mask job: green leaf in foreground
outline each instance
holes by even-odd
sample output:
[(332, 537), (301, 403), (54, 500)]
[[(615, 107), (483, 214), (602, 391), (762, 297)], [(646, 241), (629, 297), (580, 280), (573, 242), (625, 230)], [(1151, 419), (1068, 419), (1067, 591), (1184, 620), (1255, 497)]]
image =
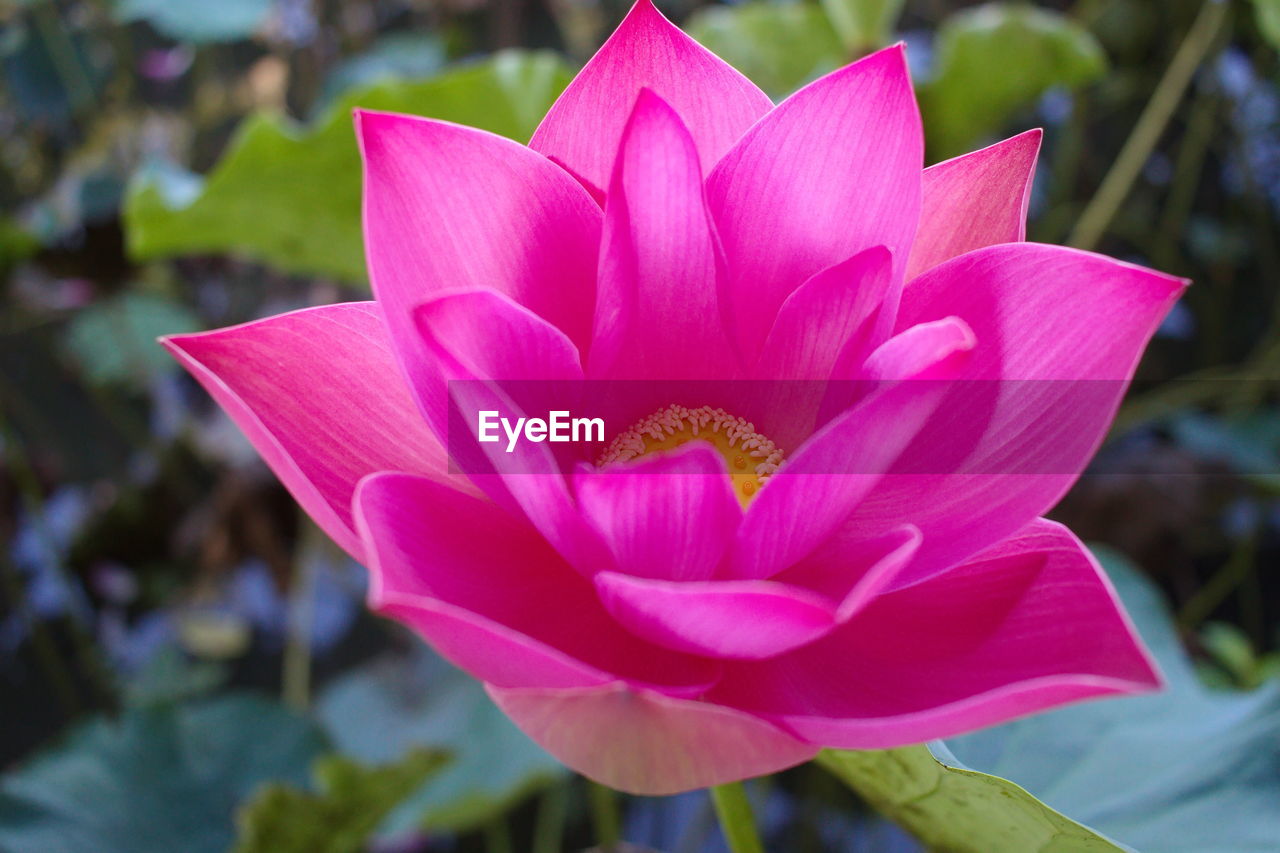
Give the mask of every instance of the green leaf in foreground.
[(448, 753), (453, 760), (438, 774), (430, 777), (402, 802), (382, 824), (381, 831), (391, 836), (415, 828), (464, 831), (475, 827), (506, 810), (515, 801), (565, 774), (564, 768), (517, 729), (490, 700), (479, 683), (447, 664), (420, 644), (412, 654), (385, 658), (335, 681), (319, 697), (316, 710), (340, 752), (366, 762), (381, 763), (395, 760), (412, 748), (423, 747)]
[(396, 805), (442, 768), (449, 761), (444, 754), (419, 749), (410, 751), (403, 759), (388, 765), (368, 767), (341, 756), (326, 756), (315, 763), (316, 793), (302, 791), (288, 785), (276, 784), (263, 789), (239, 814), (240, 839), (235, 853), (351, 853), (365, 849), (365, 843), (381, 821)]
[(1280, 832), (1280, 680), (1251, 691), (1210, 690), (1203, 685), (1186, 655), (1160, 593), (1114, 552), (1097, 549), (1132, 617), (1158, 662), (1168, 685), (1161, 693), (1081, 704), (948, 741), (946, 745), (963, 764), (1014, 780), (1052, 806), (1145, 853), (1242, 853), (1277, 849)]
[(483, 128), (524, 142), (571, 76), (562, 60), (549, 53), (506, 52), (474, 65), (458, 68), (422, 82), (388, 81), (344, 95), (317, 125), (302, 126), (275, 115), (256, 113), (244, 121), (223, 157), (204, 182), (175, 181), (172, 171), (141, 170), (131, 183), (125, 202), (125, 224), (130, 255), (139, 261), (189, 254), (231, 253), (257, 260), (291, 273), (333, 276), (350, 282), (365, 278), (360, 217), (361, 169), (350, 113), (354, 107), (418, 114)]
[(942, 23), (936, 36), (934, 77), (919, 87), (919, 95), (932, 160), (961, 154), (984, 136), (997, 133), (1013, 112), (1030, 104), (1052, 87), (1078, 87), (1100, 76), (1106, 68), (1105, 55), (1095, 38), (1086, 30), (1062, 15), (1027, 5), (993, 3), (953, 14)]
[(999, 777), (949, 765), (935, 758), (925, 745), (885, 751), (823, 751), (817, 760), (877, 809), (910, 831), (930, 849), (950, 853), (1115, 853), (1124, 849), (1092, 830), (1051, 809), (1017, 785)]
[(844, 64), (847, 58), (836, 31), (820, 6), (809, 3), (779, 2), (752, 2), (733, 6), (710, 6), (692, 15), (684, 26), (691, 36), (739, 70), (774, 98), (787, 95), (804, 83)]
[(272, 779), (304, 785), (310, 765), (325, 749), (324, 737), (313, 724), (271, 701), (243, 694), (185, 705), (126, 710), (117, 721), (99, 717), (79, 727), (56, 746), (0, 780), (0, 850), (51, 853), (172, 853), (224, 853), (234, 839), (234, 810), (262, 783)]
[(1251, 692), (1209, 690), (1198, 680), (1158, 591), (1115, 553), (1098, 549), (1121, 598), (1166, 678), (1167, 688), (1159, 693), (1079, 704), (940, 743), (889, 751), (823, 753), (819, 760), (867, 799), (934, 849), (959, 853), (998, 853), (1139, 850), (1149, 853), (1246, 853), (1275, 849), (1280, 826), (1280, 681)]

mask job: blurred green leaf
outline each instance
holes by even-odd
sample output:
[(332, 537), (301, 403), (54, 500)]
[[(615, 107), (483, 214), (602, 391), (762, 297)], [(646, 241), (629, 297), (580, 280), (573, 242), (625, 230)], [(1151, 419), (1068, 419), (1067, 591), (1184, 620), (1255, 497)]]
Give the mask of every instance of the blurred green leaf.
[(200, 327), (200, 322), (193, 312), (178, 303), (158, 296), (129, 291), (95, 303), (77, 312), (67, 328), (65, 342), (69, 352), (77, 362), (85, 378), (94, 383), (101, 384), (130, 382), (142, 386), (156, 376), (176, 368), (176, 362), (155, 342), (159, 335), (193, 332)]
[(35, 253), (39, 248), (39, 242), (36, 236), (10, 218), (0, 216), (0, 273), (4, 271)]
[(97, 718), (77, 728), (59, 744), (0, 781), (0, 850), (51, 853), (223, 853), (234, 840), (234, 809), (263, 782), (274, 779), (304, 785), (310, 765), (325, 749), (324, 737), (314, 725), (275, 703), (242, 693), (190, 705), (125, 710), (117, 720)]
[(388, 812), (442, 768), (449, 759), (442, 753), (416, 749), (395, 763), (370, 768), (342, 756), (327, 756), (318, 760), (314, 771), (317, 793), (309, 793), (284, 784), (274, 784), (262, 790), (241, 810), (237, 822), (241, 833), (235, 853), (354, 853), (366, 849), (366, 841)]
[(113, 16), (122, 23), (145, 20), (159, 33), (174, 40), (199, 43), (239, 40), (250, 36), (265, 23), (275, 4), (275, 0), (174, 0), (114, 0)]
[(393, 835), (416, 828), (462, 831), (484, 823), (520, 798), (565, 773), (560, 765), (519, 731), (492, 703), (478, 682), (448, 665), (420, 645), (413, 655), (387, 658), (337, 680), (318, 698), (317, 711), (339, 751), (365, 762), (382, 763), (396, 759), (412, 748), (423, 747), (449, 753), (454, 760), (398, 806), (383, 824), (382, 831)]
[(785, 96), (806, 82), (846, 63), (847, 55), (835, 30), (821, 7), (811, 3), (789, 2), (754, 2), (733, 6), (709, 6), (690, 16), (685, 28), (691, 36), (739, 70), (774, 98)]
[(1273, 849), (1280, 834), (1280, 681), (1250, 692), (1209, 690), (1200, 682), (1182, 646), (1160, 593), (1117, 553), (1096, 548), (1130, 614), (1161, 667), (1167, 683), (1162, 693), (1081, 704), (948, 741), (946, 745), (963, 764), (1014, 780), (1058, 810), (1142, 851), (1194, 851), (1198, 853), (1241, 853)]
[(327, 275), (358, 282), (365, 278), (360, 220), (361, 170), (350, 114), (354, 107), (419, 114), (480, 127), (524, 142), (571, 76), (563, 61), (550, 53), (507, 52), (421, 82), (386, 82), (344, 95), (320, 123), (305, 128), (274, 115), (256, 114), (245, 120), (226, 153), (197, 193), (187, 180), (178, 193), (189, 201), (174, 205), (173, 172), (141, 171), (132, 183), (125, 203), (125, 222), (130, 254), (139, 260), (203, 253), (231, 253), (253, 258), (291, 273)]
[(935, 42), (935, 74), (918, 89), (931, 159), (941, 159), (962, 153), (982, 138), (1000, 131), (1013, 112), (1030, 104), (1052, 87), (1078, 87), (1100, 76), (1106, 68), (1105, 55), (1093, 35), (1063, 15), (1026, 5), (993, 3), (953, 14), (940, 25)]
[(853, 54), (882, 46), (887, 40), (905, 4), (905, 0), (821, 0), (821, 4), (834, 28), (838, 32), (846, 50)]
[(1256, 23), (1263, 37), (1274, 47), (1280, 50), (1280, 0), (1253, 0)]

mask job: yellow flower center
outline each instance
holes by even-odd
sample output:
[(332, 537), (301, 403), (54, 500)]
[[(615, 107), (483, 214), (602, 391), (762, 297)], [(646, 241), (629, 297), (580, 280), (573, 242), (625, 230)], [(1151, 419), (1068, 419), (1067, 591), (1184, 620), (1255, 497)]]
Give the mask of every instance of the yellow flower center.
[(735, 494), (745, 508), (783, 461), (783, 452), (768, 438), (755, 431), (753, 424), (722, 409), (705, 406), (693, 409), (673, 404), (644, 418), (614, 438), (598, 459), (597, 467), (638, 458), (650, 453), (670, 450), (695, 440), (710, 444), (725, 459), (733, 484)]

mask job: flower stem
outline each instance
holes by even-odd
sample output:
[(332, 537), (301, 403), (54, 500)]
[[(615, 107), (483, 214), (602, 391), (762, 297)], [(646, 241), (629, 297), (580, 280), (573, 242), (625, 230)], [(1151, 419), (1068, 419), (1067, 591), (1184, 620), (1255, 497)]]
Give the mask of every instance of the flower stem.
[(764, 848), (756, 828), (751, 806), (742, 783), (736, 782), (709, 788), (710, 792), (723, 834), (732, 853), (764, 853)]
[(588, 780), (588, 790), (592, 821), (598, 847), (609, 851), (621, 841), (621, 828), (620, 811), (616, 793), (610, 788)]
[(1079, 219), (1069, 241), (1070, 245), (1083, 249), (1092, 249), (1104, 234), (1151, 154), (1177, 108), (1194, 74), (1216, 41), (1226, 19), (1230, 4), (1224, 0), (1205, 0), (1203, 7), (1177, 51), (1112, 167)]

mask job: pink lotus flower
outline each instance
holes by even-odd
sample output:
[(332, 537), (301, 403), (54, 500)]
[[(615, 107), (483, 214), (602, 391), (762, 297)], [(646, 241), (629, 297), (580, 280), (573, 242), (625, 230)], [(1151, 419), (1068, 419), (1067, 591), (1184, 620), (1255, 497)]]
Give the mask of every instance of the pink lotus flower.
[[(1153, 689), (1160, 679), (1094, 559), (1065, 527), (1040, 518), (1062, 495), (1099, 444), (1146, 342), (1186, 282), (1089, 253), (1022, 242), (1038, 130), (924, 170), (921, 125), (901, 47), (888, 48), (814, 82), (777, 106), (741, 75), (693, 42), (643, 0), (555, 104), (527, 147), (472, 128), (405, 116), (360, 111), (355, 119), (365, 164), (365, 237), (375, 302), (330, 305), (164, 342), (232, 416), (314, 520), (372, 572), (369, 606), (413, 628), (445, 656), (484, 682), (492, 698), (531, 737), (571, 767), (619, 790), (658, 795), (772, 772), (810, 759), (821, 747), (886, 748), (943, 737), (1079, 699)], [(804, 404), (688, 400), (686, 409), (633, 411), (670, 426), (677, 449), (660, 452), (640, 428), (616, 440), (605, 464), (562, 475), (546, 444), (522, 443), (496, 473), (467, 476), (449, 468), (444, 449), (449, 380), (585, 379), (858, 379), (874, 388), (833, 413)]]

